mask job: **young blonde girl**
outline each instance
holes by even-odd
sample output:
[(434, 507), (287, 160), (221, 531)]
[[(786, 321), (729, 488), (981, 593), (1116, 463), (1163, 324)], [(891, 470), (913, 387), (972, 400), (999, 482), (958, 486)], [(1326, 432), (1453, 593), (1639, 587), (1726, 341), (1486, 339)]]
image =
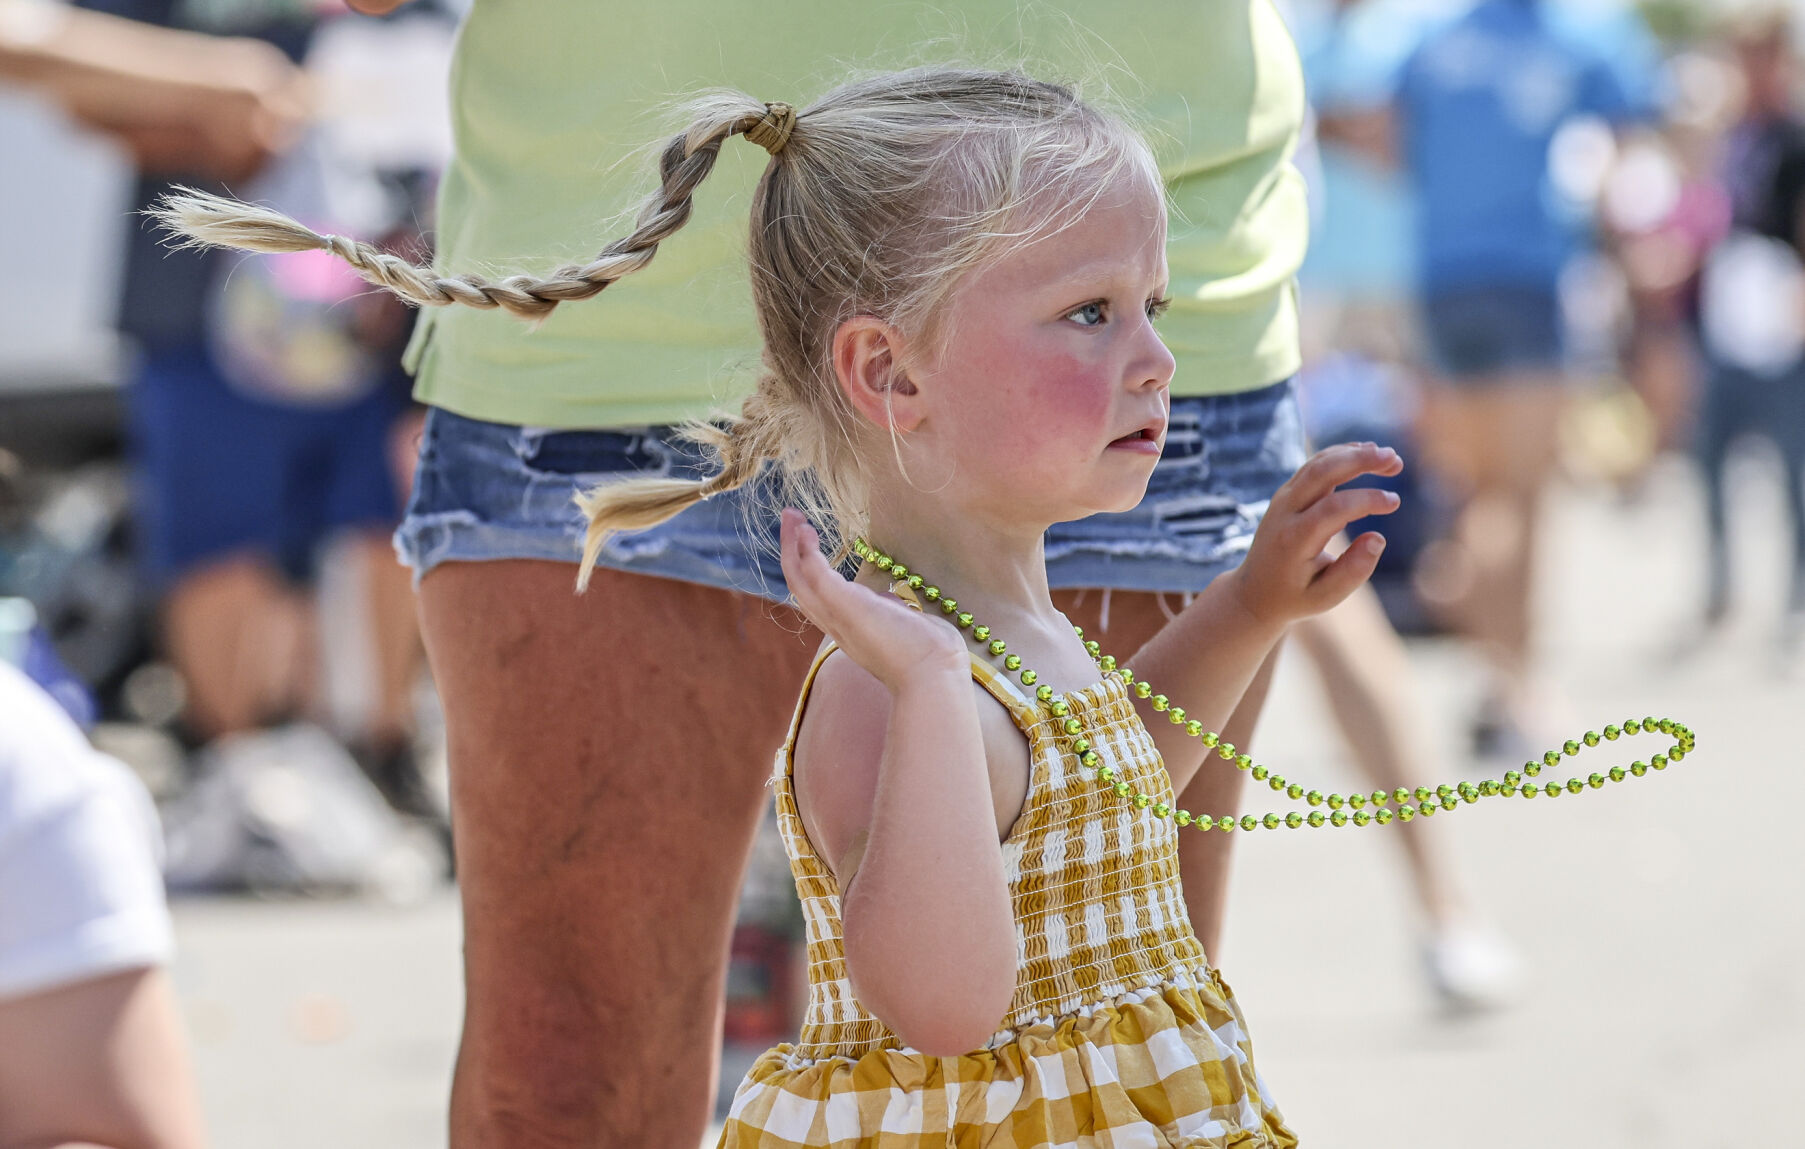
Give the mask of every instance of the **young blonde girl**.
[[(589, 495), (591, 561), (608, 533), (654, 525), (699, 500), (744, 485), (774, 460), (796, 510), (782, 512), (781, 561), (793, 597), (829, 637), (815, 661), (774, 774), (777, 807), (807, 919), (810, 995), (801, 1037), (762, 1056), (738, 1088), (723, 1145), (1288, 1145), (1296, 1143), (1255, 1072), (1244, 1019), (1189, 927), (1179, 887), (1176, 834), (1229, 823), (1224, 811), (1172, 812), (1172, 794), (1235, 751), (1196, 734), (1219, 727), (1289, 623), (1336, 604), (1369, 576), (1383, 541), (1367, 534), (1332, 559), (1325, 549), (1349, 521), (1394, 507), (1390, 493), (1337, 488), (1360, 473), (1396, 471), (1396, 455), (1366, 444), (1319, 453), (1275, 496), (1243, 566), (1217, 580), (1125, 666), (1089, 647), (1052, 605), (1040, 545), (1049, 524), (1138, 504), (1163, 442), (1174, 361), (1152, 326), (1166, 292), (1165, 217), (1159, 173), (1142, 139), (1065, 88), (1011, 73), (932, 68), (852, 82), (799, 112), (732, 93), (708, 98), (661, 156), (662, 183), (631, 234), (588, 263), (539, 278), (444, 277), (259, 210), (194, 197), (171, 205), (168, 217), (193, 237), (263, 250), (325, 247), (417, 303), (499, 306), (529, 317), (593, 294), (644, 264), (688, 215), (689, 198), (728, 135), (743, 134), (773, 155), (752, 207), (750, 273), (765, 345), (763, 376), (738, 416), (693, 429), (717, 454), (720, 469), (706, 480), (632, 479)], [(853, 553), (866, 560), (850, 582), (829, 563)]]

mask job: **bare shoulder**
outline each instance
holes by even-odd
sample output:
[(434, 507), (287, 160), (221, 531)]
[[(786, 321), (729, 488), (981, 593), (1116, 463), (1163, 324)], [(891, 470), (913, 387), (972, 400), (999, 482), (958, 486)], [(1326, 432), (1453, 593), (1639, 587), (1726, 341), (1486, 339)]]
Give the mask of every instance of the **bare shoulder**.
[[(815, 679), (796, 739), (792, 772), (794, 789), (803, 825), (818, 856), (832, 869), (842, 889), (850, 883), (868, 836), (890, 718), (891, 697), (886, 686), (838, 650), (825, 659)], [(1029, 746), (1007, 711), (976, 681), (972, 683), (1001, 837), (1014, 822), (1025, 799), (1029, 768)]]

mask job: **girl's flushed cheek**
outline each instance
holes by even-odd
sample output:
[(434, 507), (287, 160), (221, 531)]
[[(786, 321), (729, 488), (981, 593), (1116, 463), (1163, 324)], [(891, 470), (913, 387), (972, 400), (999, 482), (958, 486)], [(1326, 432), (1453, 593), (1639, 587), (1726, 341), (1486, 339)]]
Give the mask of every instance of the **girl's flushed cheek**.
[(1026, 453), (1091, 448), (1110, 417), (1112, 394), (1110, 383), (1101, 370), (1069, 354), (1050, 353), (1027, 340), (998, 342), (973, 359), (966, 407), (992, 443)]
[(1089, 453), (1102, 445), (1111, 409), (1111, 388), (1101, 372), (1065, 357), (1018, 363), (1016, 371), (998, 388), (996, 413), (991, 417), (992, 425), (1008, 437), (1024, 457), (1051, 455), (1067, 463), (1075, 452)]
[(1049, 358), (1039, 364), (1030, 383), (1029, 406), (1033, 419), (1051, 433), (1088, 442), (1104, 431), (1110, 418), (1114, 387), (1099, 369), (1070, 356)]

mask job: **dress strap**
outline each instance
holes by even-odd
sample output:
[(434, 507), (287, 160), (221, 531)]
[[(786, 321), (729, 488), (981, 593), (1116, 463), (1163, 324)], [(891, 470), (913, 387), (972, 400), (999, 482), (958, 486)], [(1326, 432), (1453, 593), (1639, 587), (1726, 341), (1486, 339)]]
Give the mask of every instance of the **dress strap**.
[(828, 640), (819, 651), (811, 665), (800, 690), (784, 744), (776, 759), (774, 773), (779, 777), (787, 777), (790, 772), (795, 744), (814, 682), (824, 663), (839, 648), (832, 640)]
[(1015, 685), (1004, 673), (974, 654), (971, 658), (972, 677), (1008, 711), (1017, 726), (1025, 734), (1032, 725), (1039, 721), (1039, 714), (1036, 707)]

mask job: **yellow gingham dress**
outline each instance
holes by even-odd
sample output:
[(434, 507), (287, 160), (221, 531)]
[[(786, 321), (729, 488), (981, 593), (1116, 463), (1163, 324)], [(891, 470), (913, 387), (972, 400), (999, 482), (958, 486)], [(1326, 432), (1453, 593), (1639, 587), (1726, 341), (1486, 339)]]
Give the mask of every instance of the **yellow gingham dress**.
[[(1003, 1029), (983, 1048), (951, 1059), (911, 1051), (855, 999), (845, 969), (838, 885), (805, 836), (789, 777), (794, 743), (815, 674), (833, 649), (829, 645), (811, 668), (774, 773), (776, 809), (806, 919), (810, 993), (800, 1039), (764, 1053), (736, 1091), (720, 1144), (725, 1149), (902, 1149), (919, 1146), (1115, 1149), (1170, 1146), (1263, 1149), (1297, 1145), (1253, 1066), (1250, 1040), (1238, 1007), (1191, 930), (1181, 893), (1175, 827), (1121, 799), (1059, 746), (1052, 717), (986, 663), (973, 659), (973, 676), (1006, 707), (1029, 741), (1032, 771), (1025, 807), (1003, 846), (1017, 932), (1017, 986)], [(1172, 801), (1169, 776), (1121, 681), (1111, 675), (1095, 686), (1063, 696), (1103, 762), (1157, 801)]]

